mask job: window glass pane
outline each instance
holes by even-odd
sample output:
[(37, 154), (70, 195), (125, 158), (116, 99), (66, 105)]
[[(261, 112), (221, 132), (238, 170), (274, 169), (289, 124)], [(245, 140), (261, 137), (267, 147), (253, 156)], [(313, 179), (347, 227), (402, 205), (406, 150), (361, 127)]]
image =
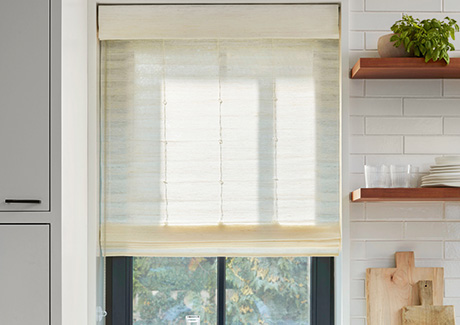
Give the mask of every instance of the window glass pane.
[[(310, 324), (310, 257), (296, 258), (247, 258), (233, 257), (226, 259), (226, 324)], [(136, 257), (134, 261), (133, 306), (134, 310), (133, 319), (135, 325), (166, 324), (185, 324), (185, 315), (200, 315), (202, 324), (217, 324), (217, 258), (168, 258)]]
[(216, 324), (217, 258), (175, 258), (163, 257), (159, 258), (143, 257), (135, 257), (133, 261), (133, 324), (138, 325), (175, 324), (185, 324), (185, 315), (200, 315), (202, 324)]
[(238, 324), (310, 324), (310, 258), (306, 257), (296, 258), (236, 258), (227, 258), (226, 279), (226, 323), (231, 325)]

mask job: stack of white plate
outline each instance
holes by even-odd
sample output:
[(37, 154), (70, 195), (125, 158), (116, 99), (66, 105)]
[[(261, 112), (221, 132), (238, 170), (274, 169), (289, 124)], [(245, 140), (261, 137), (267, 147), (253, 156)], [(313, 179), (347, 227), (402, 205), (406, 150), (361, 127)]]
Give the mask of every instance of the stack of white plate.
[(438, 187), (442, 186), (455, 187), (460, 187), (460, 156), (446, 156), (442, 157), (436, 157), (436, 165), (431, 166), (429, 175), (423, 176), (421, 184), (422, 187)]

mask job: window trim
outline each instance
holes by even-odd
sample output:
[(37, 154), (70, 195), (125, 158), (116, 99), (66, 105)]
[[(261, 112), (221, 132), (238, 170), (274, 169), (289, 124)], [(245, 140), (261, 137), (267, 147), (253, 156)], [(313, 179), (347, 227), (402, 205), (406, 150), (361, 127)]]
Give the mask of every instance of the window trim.
[[(133, 296), (133, 257), (106, 257), (106, 304), (107, 316), (106, 325), (133, 325), (133, 299), (128, 298)], [(334, 267), (335, 261), (333, 257), (311, 257), (310, 292), (311, 304), (310, 325), (334, 325)], [(218, 261), (217, 270), (218, 268), (217, 281), (218, 294), (217, 311), (217, 325), (225, 325), (225, 285), (226, 257), (217, 257)]]

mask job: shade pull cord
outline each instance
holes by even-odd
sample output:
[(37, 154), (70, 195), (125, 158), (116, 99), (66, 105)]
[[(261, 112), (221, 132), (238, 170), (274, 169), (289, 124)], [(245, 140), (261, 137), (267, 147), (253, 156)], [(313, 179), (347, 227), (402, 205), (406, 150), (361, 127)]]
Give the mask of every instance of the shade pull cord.
[[(273, 87), (272, 91), (273, 99), (273, 135), (274, 157), (274, 162), (273, 166), (274, 170), (274, 212), (273, 223), (279, 223), (278, 210), (278, 150), (278, 143), (277, 120), (277, 93), (275, 68), (275, 63), (276, 62), (272, 62), (271, 67), (272, 65), (272, 81)], [(273, 61), (274, 55), (274, 41), (272, 38), (271, 43), (271, 60)]]
[(224, 214), (223, 205), (224, 204), (223, 197), (223, 184), (224, 186), (223, 177), (223, 138), (222, 115), (222, 106), (223, 102), (222, 97), (222, 88), (221, 71), (222, 67), (221, 56), (220, 40), (218, 38), (217, 43), (217, 50), (219, 67), (218, 84), (218, 92), (219, 114), (219, 152), (220, 156), (219, 160), (220, 168), (220, 214), (219, 223), (223, 224), (223, 218)]
[(164, 185), (165, 207), (165, 215), (164, 224), (167, 225), (169, 221), (168, 200), (168, 159), (167, 161), (168, 155), (167, 128), (167, 111), (166, 106), (167, 108), (166, 87), (166, 63), (165, 46), (165, 42), (163, 39), (162, 44), (162, 73), (163, 103), (162, 101), (163, 107), (163, 132), (164, 154)]

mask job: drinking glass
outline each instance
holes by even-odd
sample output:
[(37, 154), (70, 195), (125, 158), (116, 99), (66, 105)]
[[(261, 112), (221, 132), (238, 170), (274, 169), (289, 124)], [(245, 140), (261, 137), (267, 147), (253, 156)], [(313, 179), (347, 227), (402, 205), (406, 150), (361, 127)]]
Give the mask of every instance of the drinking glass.
[(420, 180), (419, 167), (410, 166), (410, 186), (411, 188), (415, 188), (420, 187)]
[(391, 185), (394, 188), (406, 188), (410, 187), (411, 173), (410, 175), (411, 166), (409, 165), (390, 165)]
[(369, 165), (364, 165), (365, 175), (365, 184), (366, 188), (385, 188), (390, 187), (390, 175), (389, 171), (388, 166), (384, 165), (375, 166)]

